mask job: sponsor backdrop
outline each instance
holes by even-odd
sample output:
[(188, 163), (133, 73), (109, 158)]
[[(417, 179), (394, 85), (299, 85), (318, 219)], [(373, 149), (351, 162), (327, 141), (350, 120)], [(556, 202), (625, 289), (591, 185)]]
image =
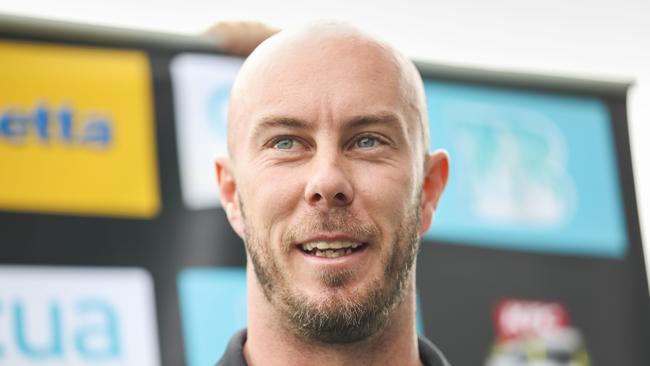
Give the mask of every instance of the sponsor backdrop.
[[(82, 365), (212, 365), (234, 330), (246, 325), (245, 254), (241, 241), (229, 228), (214, 185), (213, 157), (226, 152), (226, 118), (229, 89), (242, 60), (225, 56), (195, 42), (163, 44), (147, 37), (104, 36), (90, 39), (87, 32), (25, 31), (0, 26), (0, 227), (2, 247), (0, 258), (0, 364), (23, 365), (61, 364)], [(629, 155), (624, 92), (539, 82), (447, 72), (421, 64), (428, 99), (433, 148), (448, 148), (452, 157), (451, 180), (430, 233), (426, 233), (418, 260), (419, 331), (438, 343), (455, 365), (634, 365), (650, 365), (650, 311)]]

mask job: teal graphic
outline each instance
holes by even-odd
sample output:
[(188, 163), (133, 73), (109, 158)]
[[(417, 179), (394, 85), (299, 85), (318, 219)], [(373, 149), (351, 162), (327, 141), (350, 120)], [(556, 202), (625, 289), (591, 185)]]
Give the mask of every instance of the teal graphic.
[(224, 352), (231, 337), (235, 332), (246, 326), (246, 313), (247, 305), (245, 268), (194, 268), (183, 270), (179, 275), (178, 279), (182, 324), (185, 343), (186, 361), (188, 366), (197, 366), (214, 365)]
[[(244, 268), (235, 268), (224, 267), (220, 268), (189, 268), (184, 270), (179, 274), (178, 281), (186, 360), (188, 366), (197, 366), (214, 365), (224, 352), (231, 337), (235, 332), (245, 327), (247, 322), (246, 315), (247, 304), (246, 289), (246, 276)], [(416, 315), (418, 333), (424, 334), (424, 328), (421, 314), (418, 308)]]
[(451, 155), (450, 180), (441, 200), (431, 229), (424, 238), (487, 247), (564, 254), (600, 256), (619, 258), (625, 255), (627, 242), (610, 117), (606, 106), (597, 98), (568, 96), (439, 82), (425, 81), (432, 149), (445, 148)]

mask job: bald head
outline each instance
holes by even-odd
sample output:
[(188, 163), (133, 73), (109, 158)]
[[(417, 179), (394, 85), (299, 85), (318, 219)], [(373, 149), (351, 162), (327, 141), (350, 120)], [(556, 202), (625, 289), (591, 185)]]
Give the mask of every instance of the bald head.
[[(322, 22), (295, 29), (282, 31), (266, 40), (251, 54), (243, 65), (233, 86), (228, 119), (228, 141), (231, 158), (236, 157), (238, 141), (244, 140), (246, 128), (257, 115), (259, 105), (270, 106), (278, 113), (285, 107), (303, 106), (308, 108), (323, 109), (319, 115), (316, 111), (304, 111), (322, 116), (329, 113), (325, 104), (336, 98), (331, 95), (357, 92), (359, 102), (373, 97), (372, 93), (364, 96), (367, 86), (394, 89), (389, 91), (401, 105), (407, 129), (423, 155), (429, 150), (429, 138), (426, 105), (421, 77), (411, 61), (391, 46), (347, 24), (338, 22)], [(359, 85), (360, 80), (368, 85)], [(344, 107), (355, 108), (354, 104)]]
[[(248, 254), (249, 320), (249, 350), (255, 353), (255, 344), (276, 338), (274, 331), (287, 329), (289, 337), (296, 337), (325, 349), (328, 358), (343, 349), (339, 345), (363, 341), (380, 332), (381, 345), (395, 344), (407, 334), (414, 336), (415, 292), (414, 262), (418, 245), (418, 236), (427, 232), (448, 175), (447, 157), (445, 152), (428, 153), (428, 123), (422, 81), (413, 64), (392, 47), (347, 25), (336, 23), (320, 23), (303, 28), (281, 32), (261, 44), (244, 63), (233, 87), (229, 112), (229, 146), (231, 159), (221, 158), (216, 161), (216, 174), (222, 202), (231, 225), (244, 240)], [(321, 242), (344, 243), (349, 249), (322, 250)], [(285, 349), (283, 341), (265, 349)], [(365, 343), (362, 350), (383, 348)], [(383, 359), (383, 355), (375, 354), (367, 360)], [(355, 354), (350, 360), (358, 361), (357, 347), (353, 347)], [(412, 338), (412, 351), (416, 350), (417, 340)]]

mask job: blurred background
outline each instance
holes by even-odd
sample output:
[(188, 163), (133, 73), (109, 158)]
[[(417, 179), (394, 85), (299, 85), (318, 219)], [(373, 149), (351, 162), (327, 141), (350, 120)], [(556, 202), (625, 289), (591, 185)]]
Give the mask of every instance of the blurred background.
[(202, 34), (217, 21), (254, 20), (282, 28), (325, 17), (346, 20), (386, 40), (420, 63), (429, 103), (433, 146), (448, 148), (452, 157), (452, 178), (431, 231), (425, 236), (418, 266), (419, 330), (439, 345), (454, 365), (650, 365), (650, 317), (643, 233), (650, 233), (650, 166), (642, 159), (650, 154), (646, 140), (650, 135), (650, 2), (642, 0), (615, 1), (475, 2), (376, 1), (371, 4), (337, 0), (299, 4), (287, 1), (56, 1), (25, 0), (0, 3), (0, 206), (0, 318), (0, 364), (145, 365), (210, 365), (216, 361), (233, 331), (245, 325), (244, 253), (241, 243), (227, 225), (214, 188), (210, 160), (225, 150), (225, 112), (230, 85), (243, 59), (219, 54), (220, 39)]

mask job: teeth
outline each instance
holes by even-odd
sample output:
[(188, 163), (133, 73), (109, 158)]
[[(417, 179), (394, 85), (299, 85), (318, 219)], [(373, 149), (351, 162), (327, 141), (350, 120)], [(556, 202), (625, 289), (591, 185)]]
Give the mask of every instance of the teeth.
[(307, 251), (311, 251), (316, 248), (322, 251), (324, 250), (339, 249), (346, 249), (351, 248), (353, 249), (358, 247), (362, 244), (355, 242), (339, 241), (327, 242), (321, 241), (319, 242), (314, 242), (306, 243), (302, 245), (303, 250)]
[(317, 250), (312, 254), (318, 257), (324, 257), (335, 258), (350, 254), (352, 253), (352, 249), (341, 249), (337, 250)]

